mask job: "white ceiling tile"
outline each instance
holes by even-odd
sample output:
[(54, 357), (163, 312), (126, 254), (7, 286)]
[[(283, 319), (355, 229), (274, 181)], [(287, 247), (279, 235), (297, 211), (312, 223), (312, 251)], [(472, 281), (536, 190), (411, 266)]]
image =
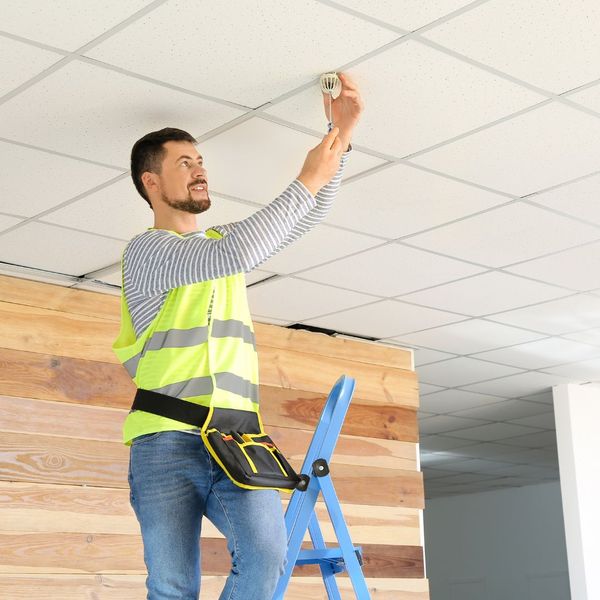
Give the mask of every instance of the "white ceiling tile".
[(19, 218), (0, 214), (0, 232), (9, 228), (23, 220)]
[(419, 430), (422, 435), (430, 435), (434, 434), (445, 433), (456, 430), (461, 430), (478, 426), (480, 426), (486, 423), (484, 420), (478, 420), (441, 415), (436, 415), (419, 421)]
[[(169, 126), (184, 129), (194, 136), (198, 136), (240, 115), (241, 111), (85, 63), (73, 61), (0, 106), (0, 136), (80, 157), (128, 168), (133, 143), (148, 132)], [(208, 157), (209, 176), (211, 157)]]
[[(51, 65), (61, 60), (63, 56), (54, 52), (43, 50), (27, 44), (4, 37), (0, 37), (0, 70), (2, 74), (0, 81), (0, 96), (4, 95), (43, 71)], [(2, 6), (2, 27), (5, 31), (5, 6)], [(19, 6), (15, 2), (15, 7)]]
[(507, 310), (567, 295), (569, 292), (563, 289), (494, 271), (407, 295), (401, 296), (401, 300), (439, 309), (462, 313), (475, 316), (480, 316)]
[(105, 294), (116, 296), (121, 296), (121, 288), (114, 288), (105, 284), (94, 281), (85, 281), (81, 281), (70, 287), (73, 289), (79, 289)]
[(491, 423), (457, 431), (449, 431), (446, 435), (453, 437), (459, 437), (463, 439), (468, 439), (484, 441), (495, 441), (502, 440), (516, 436), (536, 433), (539, 431), (532, 428), (504, 423)]
[(253, 315), (253, 321), (256, 323), (262, 323), (276, 325), (284, 327), (291, 324), (293, 322), (284, 320), (276, 319), (268, 317), (263, 317), (259, 316), (255, 317)]
[(600, 327), (598, 327), (582, 331), (581, 331), (564, 335), (564, 337), (573, 340), (578, 341), (589, 344), (600, 346)]
[(525, 276), (555, 284), (564, 286), (574, 290), (583, 291), (594, 289), (600, 285), (600, 243), (594, 243), (562, 251), (547, 257), (541, 258), (510, 267), (506, 270)]
[(542, 414), (536, 415), (513, 419), (510, 420), (511, 423), (540, 428), (545, 429), (554, 429), (555, 425), (554, 412), (551, 410)]
[[(502, 2), (485, 2), (440, 26), (426, 32), (424, 36), (454, 50), (527, 82), (558, 93), (578, 86), (598, 77), (597, 66), (594, 59), (600, 52), (600, 37), (596, 29), (589, 24), (600, 21), (600, 5), (584, 0), (548, 3), (544, 0), (531, 0), (527, 3), (516, 0), (506, 0)], [(474, 32), (486, 32), (479, 36)]]
[(415, 367), (418, 367), (454, 357), (455, 355), (448, 353), (432, 350), (421, 348), (414, 348)]
[(398, 164), (350, 182), (343, 187), (344, 199), (334, 205), (328, 218), (332, 223), (389, 238), (396, 238), (414, 233), (452, 221), (506, 202), (506, 197), (495, 194), (417, 169), (403, 164)]
[(440, 391), (444, 389), (443, 387), (429, 384), (421, 383), (419, 381), (419, 397), (423, 397), (436, 392)]
[(378, 338), (390, 337), (415, 328), (423, 328), (437, 324), (451, 323), (461, 318), (461, 317), (440, 311), (405, 304), (391, 300), (385, 300), (376, 303), (326, 316), (307, 320), (308, 324), (335, 330), (341, 332)]
[[(95, 233), (128, 239), (154, 225), (154, 213), (143, 198), (138, 194), (130, 177), (117, 182), (60, 209), (42, 217), (42, 221), (63, 225)], [(197, 216), (198, 229), (206, 230), (209, 226), (231, 223), (246, 218), (258, 210), (259, 208), (221, 197), (217, 194), (211, 193), (211, 208), (206, 212)]]
[(524, 396), (525, 397), (519, 398), (521, 399), (533, 402), (536, 402), (553, 405), (553, 394), (551, 389), (544, 392), (536, 394)]
[(505, 323), (511, 325), (525, 327), (551, 335), (558, 335), (570, 332), (576, 332), (600, 325), (600, 298), (590, 295), (581, 294), (556, 300), (530, 307), (493, 315), (490, 319), (494, 321)]
[(508, 367), (464, 357), (461, 357), (436, 363), (418, 368), (417, 373), (419, 379), (425, 382), (448, 387), (455, 387), (467, 385), (470, 383), (491, 379), (520, 372), (520, 370), (512, 367)]
[(542, 337), (542, 335), (511, 327), (501, 326), (495, 323), (478, 319), (469, 320), (404, 335), (395, 338), (397, 342), (410, 345), (414, 344), (457, 354), (469, 354), (530, 341)]
[(467, 459), (459, 461), (440, 464), (437, 468), (444, 470), (449, 470), (470, 473), (480, 473), (494, 477), (497, 470), (510, 468), (513, 464), (504, 462), (482, 459)]
[(435, 413), (449, 413), (465, 409), (483, 406), (500, 402), (502, 400), (497, 396), (490, 396), (482, 394), (478, 394), (458, 389), (449, 389), (436, 392), (425, 396), (421, 398), (420, 403), (423, 410), (429, 411)]
[(550, 252), (554, 252), (597, 239), (600, 234), (600, 229), (573, 221), (545, 210), (522, 203), (516, 203), (493, 209), (485, 213), (468, 218), (410, 238), (409, 244), (462, 259), (497, 267), (531, 259)]
[(421, 436), (419, 443), (421, 451), (426, 452), (435, 452), (448, 451), (460, 447), (464, 447), (465, 442), (456, 438), (452, 438), (439, 435)]
[(581, 91), (572, 94), (568, 94), (568, 99), (584, 106), (600, 112), (600, 85), (594, 85)]
[[(257, 107), (293, 88), (309, 82), (324, 70), (324, 65), (339, 65), (353, 60), (397, 38), (399, 34), (317, 2), (291, 4), (274, 0), (255, 0), (237, 3), (233, 11), (229, 5), (199, 0), (181, 0), (164, 4), (91, 50), (87, 55), (111, 64), (183, 87), (222, 98), (251, 107)], [(318, 52), (309, 52), (310, 40), (318, 40)], [(147, 52), (148, 40), (152, 40), (152, 52)]]
[(148, 4), (148, 0), (104, 0), (100, 3), (86, 2), (75, 2), (71, 0), (54, 0), (50, 2), (39, 2), (34, 0), (23, 2), (4, 2), (2, 8), (2, 29), (13, 34), (67, 50), (74, 50), (94, 39), (107, 30), (117, 25), (125, 19)]
[(391, 243), (304, 272), (301, 277), (308, 279), (381, 296), (393, 296), (425, 287), (468, 276), (482, 271), (484, 269), (463, 262), (397, 244)]
[(273, 276), (273, 273), (263, 271), (258, 269), (255, 269), (250, 272), (245, 274), (246, 285), (251, 285), (257, 283)]
[[(359, 84), (366, 108), (364, 116), (353, 137), (355, 143), (398, 157), (403, 157), (542, 101), (544, 97), (517, 85), (415, 41), (407, 41), (354, 65), (350, 74)], [(306, 91), (267, 109), (272, 114), (314, 129), (322, 122), (322, 110), (310, 92)], [(390, 115), (398, 125), (398, 135), (390, 135)], [(312, 103), (311, 113), (304, 107)]]
[(559, 376), (536, 372), (529, 372), (521, 374), (514, 375), (491, 381), (469, 385), (466, 389), (478, 393), (485, 393), (489, 394), (515, 398), (546, 391), (554, 385), (573, 382), (572, 380), (566, 379)]
[[(503, 400), (503, 401), (474, 408), (452, 412), (453, 415), (468, 418), (473, 418), (494, 421), (509, 421), (514, 422), (515, 419), (552, 412), (552, 407), (541, 403), (528, 402), (523, 400)], [(529, 425), (526, 422), (515, 424)]]
[(596, 356), (600, 356), (600, 348), (586, 344), (570, 341), (560, 338), (549, 338), (511, 347), (477, 354), (472, 358), (478, 358), (525, 369), (540, 369), (555, 365), (583, 360)]
[(97, 270), (119, 261), (126, 242), (109, 239), (86, 233), (78, 232), (40, 223), (32, 222), (0, 236), (0, 256), (6, 262), (78, 276)]
[[(473, 443), (454, 448), (452, 451), (457, 455), (466, 456), (476, 458), (482, 458), (507, 463), (518, 463), (525, 462), (523, 458), (527, 453), (527, 451), (517, 447), (496, 443), (479, 443), (473, 442)], [(457, 438), (448, 438), (452, 440)]]
[(112, 268), (104, 270), (101, 274), (96, 275), (94, 278), (95, 280), (107, 283), (113, 285), (121, 287), (122, 285), (122, 278), (121, 265), (120, 263), (113, 266)]
[[(14, 144), (0, 142), (0, 152), (3, 158), (3, 168), (0, 174), (0, 188), (3, 194), (2, 211), (30, 217), (72, 198), (120, 175), (119, 171), (45, 152), (35, 150)], [(32, 180), (39, 184), (43, 183), (43, 193), (32, 193), (31, 186), (23, 183)], [(32, 165), (35, 165), (35, 174), (32, 173)]]
[(498, 124), (462, 139), (412, 159), (415, 163), (502, 191), (521, 196), (545, 189), (563, 182), (598, 170), (598, 153), (600, 149), (600, 119), (570, 107), (556, 103), (551, 103)]
[(556, 431), (542, 431), (540, 432), (512, 437), (502, 440), (503, 445), (504, 444), (526, 448), (543, 448), (556, 446)]
[(264, 264), (267, 269), (279, 273), (290, 273), (304, 269), (360, 251), (381, 244), (381, 240), (364, 235), (341, 230), (320, 224), (274, 256), (268, 259)]
[(570, 380), (581, 381), (600, 381), (600, 359), (597, 359), (582, 361), (576, 363), (553, 367), (544, 369), (545, 372), (561, 376)]
[(310, 282), (289, 278), (278, 278), (250, 288), (248, 290), (249, 305), (253, 314), (287, 321), (295, 322), (310, 318), (310, 316), (343, 310), (349, 307), (372, 301), (372, 297)]
[[(319, 138), (258, 118), (252, 118), (220, 134), (201, 143), (198, 148), (205, 159), (210, 189), (222, 193), (264, 204), (269, 203), (278, 195), (299, 175), (308, 151), (320, 142)], [(343, 179), (383, 163), (383, 161), (353, 149), (344, 170)], [(344, 186), (342, 187), (335, 202), (343, 203)], [(232, 176), (232, 165), (235, 165), (235, 176)]]
[(443, 464), (449, 462), (453, 462), (457, 459), (454, 454), (443, 452), (435, 452), (427, 453), (428, 452), (420, 454), (420, 462), (424, 470), (428, 470), (429, 467), (433, 467), (436, 469), (441, 469)]
[(409, 31), (413, 31), (454, 11), (466, 5), (466, 0), (430, 0), (424, 3), (420, 0), (406, 0), (400, 4), (395, 0), (337, 0), (339, 4)]
[(600, 206), (597, 200), (600, 194), (600, 175), (595, 175), (567, 185), (566, 185), (538, 194), (533, 195), (527, 198), (536, 203), (591, 222), (600, 225)]

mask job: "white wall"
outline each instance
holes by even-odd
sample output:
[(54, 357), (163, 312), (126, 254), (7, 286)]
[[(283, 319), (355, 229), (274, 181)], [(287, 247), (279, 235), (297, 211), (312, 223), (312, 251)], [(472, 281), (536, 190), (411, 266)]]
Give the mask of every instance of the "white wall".
[(474, 494), (427, 500), (424, 513), (426, 562), (432, 600), (570, 600), (560, 485), (558, 481), (550, 483)]
[(600, 390), (596, 385), (559, 385), (553, 389), (562, 495), (564, 508), (567, 549), (572, 597), (577, 600), (598, 600), (600, 596), (600, 580), (598, 576), (600, 556), (600, 516), (598, 508), (600, 500), (600, 439), (598, 435), (598, 426), (600, 422)]

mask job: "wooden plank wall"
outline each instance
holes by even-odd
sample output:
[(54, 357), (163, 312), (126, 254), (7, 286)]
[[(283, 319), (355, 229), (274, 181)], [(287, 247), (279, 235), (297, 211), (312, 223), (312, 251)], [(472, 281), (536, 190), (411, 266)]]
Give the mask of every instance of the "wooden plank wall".
[[(132, 400), (135, 387), (110, 349), (119, 329), (119, 297), (0, 275), (0, 599), (18, 600), (31, 598), (108, 600), (145, 598), (145, 571), (139, 527), (129, 503), (127, 476), (129, 449), (121, 443), (121, 426)], [(261, 405), (265, 425), (296, 467), (300, 465), (329, 389), (342, 372), (356, 378), (357, 388), (332, 464), (332, 475), (354, 542), (363, 546), (366, 574), (374, 600), (428, 600), (428, 586), (424, 574), (420, 511), (423, 507), (423, 483), (416, 461), (418, 388), (408, 351), (257, 323), (256, 329), (261, 368)], [(207, 522), (203, 530), (203, 599), (217, 598), (230, 564), (221, 535)], [(317, 571), (297, 568), (287, 596), (290, 600), (327, 598)], [(321, 505), (326, 540), (335, 541)], [(344, 579), (344, 598), (355, 598), (348, 581)]]

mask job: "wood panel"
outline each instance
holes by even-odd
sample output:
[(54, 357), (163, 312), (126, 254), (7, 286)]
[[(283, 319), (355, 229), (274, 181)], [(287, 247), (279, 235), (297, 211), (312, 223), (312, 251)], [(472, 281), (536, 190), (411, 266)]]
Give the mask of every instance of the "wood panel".
[[(0, 533), (0, 546), (3, 550), (0, 556), (0, 572), (7, 573), (63, 573), (98, 572), (126, 574), (144, 572), (143, 548), (139, 535), (55, 532), (51, 533), (26, 532), (12, 533)], [(422, 547), (363, 544), (363, 572), (366, 577), (379, 577), (402, 576), (408, 578), (423, 578), (423, 560)], [(231, 567), (225, 539), (203, 538), (202, 543), (202, 572), (207, 575), (226, 575)], [(294, 576), (318, 576), (318, 568), (310, 567), (295, 568)]]
[[(99, 486), (118, 488), (128, 487), (127, 476), (129, 457), (129, 449), (119, 442), (114, 442), (7, 432), (0, 432), (0, 480)], [(392, 469), (336, 464), (332, 468), (332, 474), (338, 496), (342, 502), (388, 506), (398, 505), (415, 508), (423, 508), (422, 473), (410, 470)], [(301, 461), (291, 460), (294, 469), (301, 469)]]
[[(312, 355), (268, 346), (258, 346), (261, 383), (278, 387), (328, 393), (331, 387), (342, 373), (356, 378), (356, 396), (378, 403), (416, 407), (418, 403), (416, 374), (411, 371), (328, 357)], [(119, 364), (111, 346), (118, 333), (118, 326), (113, 322), (94, 317), (0, 302), (0, 319), (3, 323), (3, 346), (8, 349), (58, 355), (62, 357), (76, 358), (106, 363)]]
[[(287, 329), (267, 324), (255, 323), (255, 331), (258, 344), (325, 356), (398, 368), (412, 370), (412, 356), (410, 351), (366, 342), (322, 335), (317, 335), (300, 330)], [(120, 322), (120, 298), (83, 290), (76, 290), (56, 285), (48, 285), (33, 281), (0, 275), (0, 297), (6, 302), (58, 311), (90, 316)]]
[[(129, 449), (121, 443), (122, 425), (136, 389), (110, 348), (119, 331), (120, 307), (119, 297), (0, 275), (0, 318), (4, 322), (0, 347), (0, 597), (21, 600), (25, 597), (98, 600), (145, 597), (145, 569), (139, 525), (131, 508), (127, 480)], [(342, 372), (357, 379), (357, 387), (332, 463), (332, 476), (353, 541), (363, 547), (369, 586), (374, 600), (426, 600), (429, 596), (423, 573), (422, 538), (420, 512), (423, 505), (422, 476), (416, 471), (418, 386), (410, 351), (257, 323), (255, 327), (261, 368), (261, 410), (266, 427), (298, 470), (329, 390)], [(203, 532), (203, 599), (218, 598), (230, 562), (223, 537), (207, 520)], [(326, 599), (322, 581), (310, 568), (297, 569), (285, 600)], [(335, 543), (335, 535), (322, 502), (316, 506), (326, 541)], [(348, 579), (340, 579), (343, 600), (354, 598)], [(284, 505), (290, 496), (282, 494)]]
[[(145, 575), (121, 575), (113, 574), (81, 575), (41, 574), (20, 574), (0, 575), (0, 597), (12, 600), (29, 600), (33, 598), (40, 600), (124, 600), (133, 600), (145, 597)], [(371, 597), (375, 600), (429, 600), (428, 584), (426, 579), (368, 578), (367, 583)], [(292, 579), (286, 594), (286, 600), (328, 600), (321, 578), (306, 577), (301, 579)], [(201, 600), (217, 600), (225, 582), (225, 577), (213, 576), (202, 577)], [(356, 600), (348, 579), (340, 579), (338, 583), (344, 600)]]
[[(25, 397), (73, 403), (126, 409), (130, 408), (136, 388), (122, 366), (118, 365), (0, 348), (0, 379), (2, 383), (2, 393), (6, 396)], [(344, 434), (414, 442), (418, 441), (417, 416), (416, 409), (407, 407), (374, 403), (359, 397), (355, 394), (343, 427)], [(262, 414), (265, 425), (308, 429), (314, 430), (326, 399), (326, 393), (298, 390), (284, 389), (262, 384), (260, 388)]]
[[(0, 481), (0, 501), (1, 529), (6, 532), (11, 531), (93, 533), (118, 533), (139, 534), (139, 525), (129, 503), (129, 493), (127, 489)], [(414, 546), (420, 544), (420, 530), (419, 509), (413, 508), (379, 506), (375, 512), (372, 506), (343, 503), (342, 509), (354, 543), (385, 544)], [(336, 538), (323, 502), (318, 502), (317, 509), (326, 542), (335, 542)], [(202, 531), (202, 537), (222, 537), (221, 533), (206, 519)], [(286, 494), (282, 494), (283, 505), (287, 505), (290, 497)]]
[[(0, 396), (0, 410), (2, 430), (7, 432), (36, 434), (110, 441), (120, 441), (122, 436), (122, 424), (127, 414), (126, 410), (63, 403), (16, 397)], [(409, 470), (416, 469), (417, 444), (405, 442), (355, 436), (342, 434), (339, 439), (332, 463), (352, 464)], [(303, 460), (313, 435), (313, 431), (272, 426), (268, 428), (272, 437), (290, 459)], [(48, 423), (57, 423), (49, 432)]]

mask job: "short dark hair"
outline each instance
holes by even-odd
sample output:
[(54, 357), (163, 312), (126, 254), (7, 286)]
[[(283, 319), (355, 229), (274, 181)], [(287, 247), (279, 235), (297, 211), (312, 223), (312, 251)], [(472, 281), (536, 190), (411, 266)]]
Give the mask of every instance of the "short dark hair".
[(131, 175), (134, 184), (138, 192), (146, 201), (152, 207), (145, 188), (141, 178), (144, 172), (149, 171), (157, 174), (161, 174), (162, 161), (166, 153), (164, 144), (169, 141), (187, 141), (197, 145), (196, 139), (190, 134), (182, 130), (174, 128), (164, 128), (158, 131), (150, 132), (135, 142), (131, 152)]

